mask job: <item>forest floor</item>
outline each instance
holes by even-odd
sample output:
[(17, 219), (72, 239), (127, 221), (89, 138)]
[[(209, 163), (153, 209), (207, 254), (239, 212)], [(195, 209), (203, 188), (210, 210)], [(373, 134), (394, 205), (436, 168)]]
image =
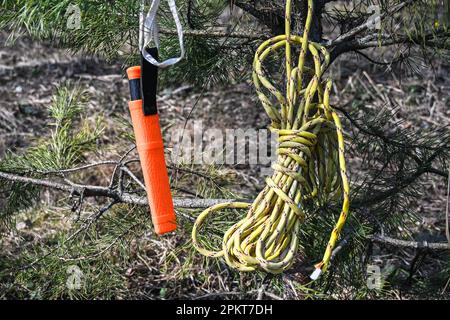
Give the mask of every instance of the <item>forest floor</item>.
[[(87, 91), (90, 97), (83, 115), (89, 119), (101, 114), (105, 123), (105, 129), (99, 142), (99, 152), (89, 158), (89, 162), (108, 159), (116, 159), (130, 147), (122, 137), (124, 130), (132, 130), (124, 122), (128, 122), (128, 84), (121, 65), (108, 63), (99, 58), (75, 54), (21, 37), (12, 46), (0, 46), (0, 160), (9, 151), (19, 153), (48, 135), (48, 108), (57, 87), (65, 84), (76, 85)], [(64, 293), (64, 271), (55, 290), (53, 281), (43, 279), (54, 270), (60, 270), (54, 264), (63, 263), (68, 266), (63, 253), (45, 270), (34, 264), (29, 271), (17, 271), (2, 275), (0, 286), (0, 298), (21, 297), (91, 297), (95, 294), (105, 298), (209, 298), (222, 297), (255, 298), (261, 294), (254, 278), (232, 279), (233, 284), (223, 282), (231, 276), (225, 273), (214, 277), (201, 272), (207, 280), (203, 282), (192, 278), (192, 267), (186, 268), (186, 261), (196, 261), (197, 257), (175, 255), (176, 248), (190, 241), (188, 232), (182, 232), (172, 239), (156, 240), (149, 224), (141, 229), (138, 238), (129, 238), (103, 261), (115, 265), (114, 275), (107, 279), (93, 278), (90, 290), (96, 289), (89, 294)], [(333, 104), (342, 105), (360, 95), (366, 95), (376, 109), (389, 105), (399, 106), (393, 116), (403, 120), (403, 125), (424, 128), (436, 125), (450, 125), (450, 66), (437, 61), (434, 70), (423, 68), (422, 77), (411, 75), (402, 77), (369, 64), (364, 58), (353, 55), (340, 58), (330, 71), (335, 82), (333, 89)], [(160, 90), (158, 101), (163, 130), (169, 154), (172, 149), (170, 134), (174, 128), (191, 127), (194, 121), (201, 120), (204, 128), (216, 128), (222, 130), (227, 128), (264, 129), (269, 123), (256, 98), (251, 85), (243, 83), (201, 92), (191, 86), (182, 84), (178, 87)], [(2, 227), (0, 242), (0, 259), (10, 260), (10, 264), (31, 262), (40, 252), (36, 247), (43, 248), (53, 241), (56, 234), (70, 230), (70, 223), (66, 218), (72, 214), (69, 207), (60, 208), (52, 193), (45, 192), (36, 211), (28, 211), (18, 216), (13, 229)], [(422, 197), (413, 206), (418, 217), (414, 229), (414, 239), (445, 242), (445, 218), (447, 185), (445, 179), (427, 176), (423, 183)], [(242, 165), (198, 168), (191, 166), (191, 170), (212, 175), (219, 181), (224, 180), (224, 196), (246, 197), (256, 194), (263, 182), (264, 166)], [(421, 258), (413, 249), (399, 254), (398, 250), (385, 259), (408, 261), (422, 259), (415, 267), (424, 278), (437, 272), (443, 265), (435, 261), (432, 254)], [(183, 171), (173, 190), (177, 197), (208, 196), (207, 184), (191, 178), (189, 171)], [(266, 291), (266, 298), (299, 298), (297, 290), (286, 291), (270, 288)], [(399, 289), (388, 293), (383, 297), (394, 298), (414, 297), (414, 289), (404, 293)], [(434, 296), (445, 298), (450, 290), (445, 282), (437, 284)], [(111, 171), (105, 170), (88, 181), (103, 185)], [(358, 162), (350, 160), (350, 173), (359, 176)], [(283, 279), (279, 286), (292, 286), (291, 278)], [(120, 256), (121, 249), (128, 250), (125, 259)], [(0, 43), (4, 43), (6, 35), (0, 32)], [(174, 255), (170, 262), (165, 255)], [(101, 273), (107, 267), (98, 267)], [(95, 281), (103, 283), (96, 288)], [(191, 222), (187, 219), (180, 227)]]

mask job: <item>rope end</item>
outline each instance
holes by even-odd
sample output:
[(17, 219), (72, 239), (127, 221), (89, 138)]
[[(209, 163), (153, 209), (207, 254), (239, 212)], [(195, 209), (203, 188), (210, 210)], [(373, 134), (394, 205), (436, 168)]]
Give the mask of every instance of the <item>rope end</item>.
[(320, 268), (316, 268), (312, 274), (310, 275), (310, 279), (314, 281), (318, 279), (322, 273), (322, 270)]

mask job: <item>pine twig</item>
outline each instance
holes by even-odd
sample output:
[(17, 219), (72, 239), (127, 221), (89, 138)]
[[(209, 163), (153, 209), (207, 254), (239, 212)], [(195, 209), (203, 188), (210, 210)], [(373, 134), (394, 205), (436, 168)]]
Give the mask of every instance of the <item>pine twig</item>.
[(426, 241), (421, 242), (401, 240), (385, 236), (379, 235), (375, 235), (370, 237), (371, 240), (377, 242), (399, 247), (419, 249), (442, 250), (450, 250), (450, 244), (444, 243), (430, 243)]

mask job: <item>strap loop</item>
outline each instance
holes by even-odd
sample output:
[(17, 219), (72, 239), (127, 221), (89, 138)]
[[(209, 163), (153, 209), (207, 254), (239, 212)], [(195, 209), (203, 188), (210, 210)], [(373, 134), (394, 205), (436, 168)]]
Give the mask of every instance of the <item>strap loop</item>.
[(159, 49), (160, 44), (159, 39), (159, 28), (157, 20), (157, 14), (160, 4), (160, 0), (153, 0), (147, 14), (144, 19), (144, 9), (146, 0), (142, 0), (141, 4), (140, 21), (140, 34), (139, 43), (142, 56), (150, 63), (160, 68), (165, 68), (179, 62), (185, 56), (185, 52), (182, 27), (176, 5), (175, 0), (167, 0), (171, 12), (176, 26), (180, 50), (180, 56), (171, 58), (161, 62), (158, 61), (144, 49), (153, 41), (154, 45)]

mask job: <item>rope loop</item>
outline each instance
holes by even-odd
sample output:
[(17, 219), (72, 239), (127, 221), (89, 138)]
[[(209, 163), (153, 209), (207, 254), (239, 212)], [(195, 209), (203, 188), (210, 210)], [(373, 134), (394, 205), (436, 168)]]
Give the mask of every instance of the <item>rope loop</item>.
[[(345, 222), (349, 211), (349, 186), (346, 174), (344, 151), (345, 146), (342, 127), (338, 116), (330, 105), (329, 99), (332, 83), (330, 79), (321, 79), (330, 61), (330, 55), (325, 47), (308, 39), (312, 20), (313, 0), (308, 0), (308, 11), (303, 36), (291, 35), (291, 0), (286, 0), (285, 34), (276, 36), (263, 42), (257, 50), (253, 62), (253, 80), (257, 94), (265, 111), (272, 122), (270, 130), (278, 135), (277, 161), (271, 165), (274, 171), (272, 176), (266, 178), (266, 185), (251, 204), (239, 202), (232, 202), (220, 204), (207, 209), (200, 214), (192, 230), (193, 245), (201, 253), (210, 257), (223, 257), (229, 266), (241, 271), (263, 270), (275, 274), (287, 270), (294, 262), (299, 244), (299, 231), (307, 215), (305, 207), (306, 202), (312, 200), (319, 205), (342, 196), (342, 208), (340, 216), (333, 230), (321, 261), (315, 265), (316, 271), (310, 276), (314, 280), (327, 269), (331, 254)], [(233, 225), (224, 235), (221, 250), (211, 251), (201, 247), (198, 237), (198, 230), (208, 216), (216, 211), (231, 208), (248, 210), (246, 216)], [(263, 65), (267, 58), (281, 49), (285, 49), (285, 66), (286, 77), (285, 93), (278, 89), (267, 76)], [(299, 47), (299, 56), (296, 65), (292, 60), (292, 47)]]

